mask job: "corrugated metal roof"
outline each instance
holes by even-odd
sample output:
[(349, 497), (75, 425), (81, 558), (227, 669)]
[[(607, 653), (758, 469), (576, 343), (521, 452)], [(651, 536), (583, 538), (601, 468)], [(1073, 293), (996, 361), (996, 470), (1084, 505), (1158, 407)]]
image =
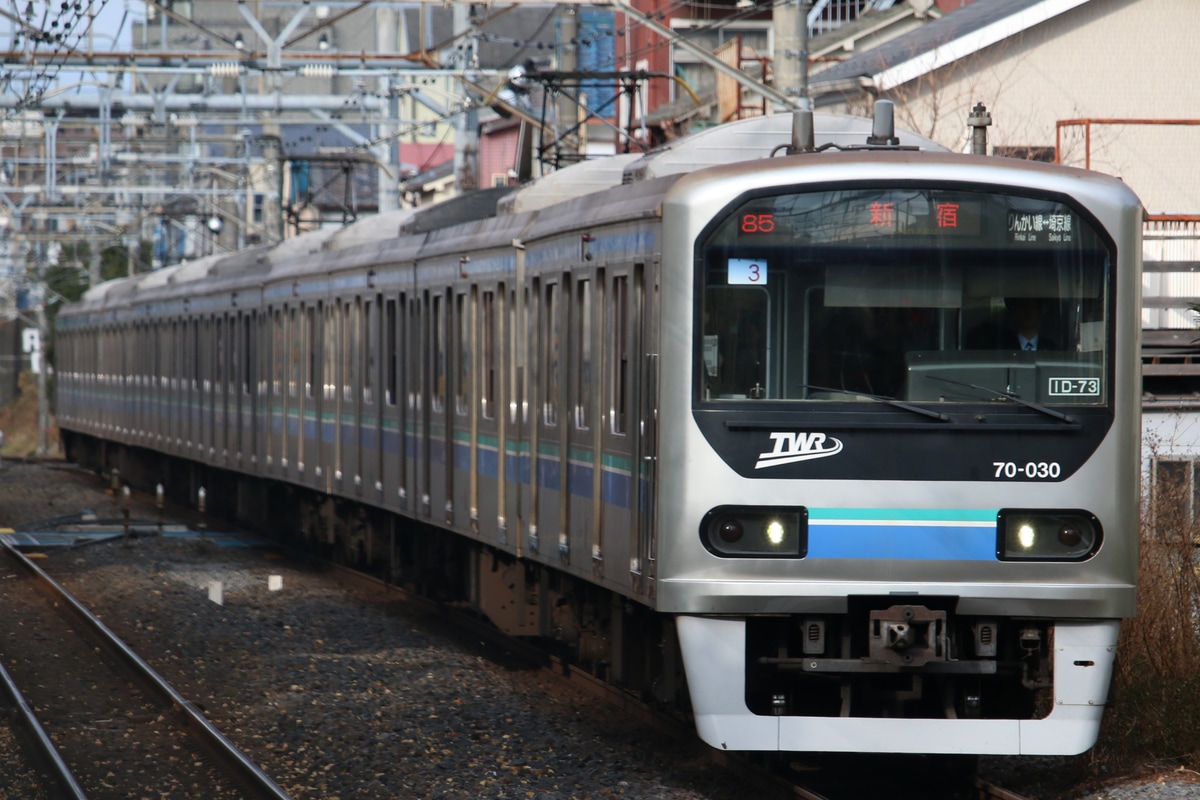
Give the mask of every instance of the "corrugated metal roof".
[[(982, 0), (955, 11), (872, 49), (812, 75), (810, 82), (810, 92), (814, 97), (822, 93), (822, 85), (828, 90), (833, 84), (858, 78), (874, 79), (889, 69), (960, 40), (967, 40), (995, 24), (1013, 18), (1021, 19), (1024, 29), (1069, 10), (1090, 0)], [(986, 39), (980, 39), (980, 48), (985, 45)], [(1018, 17), (1023, 12), (1035, 12)]]

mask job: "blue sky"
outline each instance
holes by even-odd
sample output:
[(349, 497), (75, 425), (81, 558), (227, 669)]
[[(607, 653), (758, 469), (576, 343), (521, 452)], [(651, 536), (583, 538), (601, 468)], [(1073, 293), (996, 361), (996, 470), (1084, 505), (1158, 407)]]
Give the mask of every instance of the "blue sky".
[[(96, 52), (128, 51), (132, 45), (132, 23), (145, 17), (145, 4), (139, 0), (69, 0), (68, 4), (60, 0), (35, 0), (31, 3), (26, 0), (0, 0), (0, 7), (9, 15), (26, 16), (31, 26), (49, 34), (65, 34), (67, 44), (83, 52), (88, 46), (87, 22), (89, 9), (96, 13), (91, 45)], [(96, 76), (82, 76), (74, 71), (56, 69), (56, 60), (45, 55), (63, 49), (50, 42), (41, 42), (36, 47), (43, 56), (39, 62), (48, 67), (34, 84), (52, 92), (54, 88), (70, 87), (69, 91), (91, 91), (88, 85)], [(4, 15), (0, 20), (0, 40), (6, 48), (12, 45), (17, 22)], [(28, 90), (28, 85), (21, 80), (10, 85), (10, 89), (19, 92)], [(13, 74), (29, 73), (18, 66)]]

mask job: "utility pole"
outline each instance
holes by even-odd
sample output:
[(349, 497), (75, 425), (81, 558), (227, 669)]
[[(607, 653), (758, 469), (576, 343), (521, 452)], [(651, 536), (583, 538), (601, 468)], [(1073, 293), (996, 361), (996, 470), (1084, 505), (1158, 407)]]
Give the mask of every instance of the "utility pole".
[[(455, 141), (454, 167), (457, 193), (461, 194), (479, 189), (478, 144), (478, 110), (471, 98), (464, 94), (461, 100), (463, 104), (462, 111), (454, 117)], [(458, 69), (469, 70), (478, 69), (475, 34), (464, 36), (473, 26), (471, 6), (456, 4), (452, 8), (454, 36), (462, 41), (459, 52), (451, 57), (459, 60)]]
[[(396, 75), (390, 74), (378, 79), (378, 89), (381, 96), (386, 97), (387, 103), (378, 131), (381, 144), (376, 147), (378, 184), (377, 195), (377, 208), (380, 213), (399, 208), (399, 143), (397, 135), (399, 112), (399, 96), (396, 86)], [(392, 54), (398, 52), (399, 27), (397, 11), (390, 8), (376, 9), (376, 49), (378, 53)]]
[[(795, 107), (812, 110), (808, 90), (808, 40), (810, 0), (791, 0), (775, 7), (773, 14), (773, 20), (776, 33), (775, 43), (774, 82), (777, 89), (795, 100)], [(776, 111), (787, 111), (791, 108), (777, 108)]]
[[(577, 135), (565, 133), (576, 126), (579, 111), (575, 99), (568, 96), (560, 86), (556, 104), (556, 166), (560, 168), (575, 162), (580, 159), (580, 139)], [(569, 5), (562, 5), (559, 12), (559, 71), (565, 73), (575, 73), (578, 69), (578, 20), (576, 7)]]

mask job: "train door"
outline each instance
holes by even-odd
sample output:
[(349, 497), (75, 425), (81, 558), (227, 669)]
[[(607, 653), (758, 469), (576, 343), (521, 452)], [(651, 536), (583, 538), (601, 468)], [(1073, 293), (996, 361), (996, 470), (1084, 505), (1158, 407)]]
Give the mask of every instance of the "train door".
[(403, 511), (415, 511), (418, 494), (416, 490), (416, 396), (416, 376), (420, 368), (420, 361), (412, 347), (421, 338), (412, 320), (416, 317), (416, 301), (412, 295), (402, 292), (396, 303), (396, 331), (398, 338), (396, 344), (396, 404), (400, 419), (398, 423), (400, 438), (400, 472), (397, 476), (398, 486), (396, 493)]
[(241, 466), (245, 447), (245, 414), (243, 390), (247, 366), (245, 358), (246, 343), (245, 316), (241, 311), (229, 315), (230, 374), (227, 388), (230, 419), (229, 424), (229, 457), (226, 462)]
[[(448, 472), (448, 483), (453, 511), (457, 512), (457, 518), (465, 523), (474, 507), (471, 502), (470, 489), (476, 457), (476, 410), (475, 405), (476, 383), (473, 371), (478, 347), (475, 333), (477, 310), (478, 287), (472, 286), (468, 289), (453, 293), (452, 340), (450, 344), (451, 364), (449, 368), (452, 391), (452, 413), (448, 413), (448, 440), (453, 442), (451, 463)], [(448, 522), (452, 518), (448, 509)]]
[(326, 493), (332, 490), (332, 472), (331, 465), (334, 461), (334, 436), (336, 432), (330, 416), (336, 404), (334, 389), (334, 357), (337, 339), (335, 304), (328, 300), (317, 302), (317, 341), (319, 357), (316, 361), (317, 373), (313, 378), (315, 413), (317, 423), (316, 442), (312, 455), (312, 484)]
[(271, 389), (270, 385), (274, 367), (273, 336), (273, 316), (269, 308), (255, 313), (255, 338), (256, 344), (254, 358), (257, 366), (252, 375), (252, 389), (254, 396), (254, 428), (255, 432), (254, 453), (254, 461), (260, 474), (265, 471), (266, 459), (270, 451), (268, 443), (268, 435), (272, 405)]
[(172, 358), (174, 354), (172, 338), (174, 327), (170, 321), (160, 319), (154, 322), (158, 364), (158, 370), (156, 379), (158, 400), (157, 405), (157, 418), (155, 422), (155, 439), (159, 447), (165, 446), (170, 451), (171, 407), (170, 379), (173, 374), (174, 363)]
[(431, 422), (430, 401), (431, 365), (434, 359), (430, 328), (428, 323), (431, 300), (429, 291), (423, 291), (413, 302), (413, 329), (415, 333), (410, 350), (414, 377), (412, 396), (412, 405), (415, 428), (414, 478), (415, 482), (414, 500), (422, 516), (429, 517), (432, 513), (431, 491), (432, 487), (431, 468), (432, 447), (430, 429)]
[(656, 264), (646, 265), (636, 264), (631, 285), (631, 327), (637, 339), (635, 353), (638, 360), (634, 372), (634, 384), (631, 388), (637, 403), (632, 421), (637, 426), (633, 460), (635, 469), (634, 496), (636, 525), (631, 549), (630, 570), (634, 588), (638, 593), (653, 596), (653, 583), (656, 573), (656, 531), (655, 526), (657, 470), (657, 402), (660, 368), (658, 352), (659, 332), (657, 328), (659, 302)]
[(336, 476), (336, 489), (347, 494), (356, 494), (361, 482), (359, 468), (358, 447), (361, 412), (360, 372), (362, 341), (361, 330), (362, 302), (360, 296), (342, 302), (340, 334), (340, 382), (338, 420), (338, 439), (339, 445)]
[(214, 463), (225, 464), (229, 454), (231, 434), (231, 414), (229, 386), (232, 380), (231, 352), (235, 352), (231, 346), (236, 330), (230, 315), (223, 314), (217, 317), (218, 334), (217, 355), (217, 365), (215, 386), (216, 398), (215, 402), (216, 414), (214, 420), (215, 452)]
[(177, 396), (176, 391), (178, 372), (181, 366), (177, 342), (179, 326), (177, 321), (173, 320), (163, 323), (163, 330), (166, 337), (163, 385), (164, 399), (164, 416), (161, 431), (165, 450), (169, 453), (176, 453), (177, 411)]
[(430, 494), (434, 517), (450, 525), (454, 524), (453, 487), (454, 454), (455, 446), (453, 416), (447, 409), (449, 343), (451, 319), (448, 307), (450, 296), (448, 292), (436, 292), (431, 298), (430, 320), (433, 354), (430, 393), (430, 438), (431, 442), (430, 481)]
[(334, 382), (335, 394), (333, 413), (334, 423), (333, 490), (340, 493), (345, 487), (346, 455), (350, 445), (346, 431), (346, 415), (351, 412), (352, 403), (351, 368), (354, 357), (352, 339), (352, 303), (348, 300), (338, 300), (335, 319), (337, 343), (334, 362), (335, 376)]
[(504, 492), (503, 455), (505, 419), (504, 410), (504, 368), (502, 343), (504, 339), (504, 283), (492, 288), (484, 288), (480, 294), (478, 347), (479, 381), (477, 412), (473, 440), (476, 444), (471, 465), (470, 506), (477, 525), (490, 532), (496, 531), (501, 512), (501, 498)]
[(346, 421), (349, 448), (345, 455), (345, 467), (348, 492), (352, 490), (355, 496), (361, 496), (364, 482), (362, 442), (373, 420), (368, 418), (367, 392), (368, 384), (366, 365), (371, 346), (368, 335), (367, 318), (368, 299), (356, 296), (351, 311), (351, 349), (349, 385), (350, 391), (346, 411), (352, 418)]
[(269, 330), (267, 346), (269, 368), (265, 370), (267, 399), (266, 403), (265, 448), (264, 471), (269, 475), (281, 474), (284, 467), (283, 430), (286, 424), (286, 417), (284, 389), (285, 384), (283, 355), (286, 351), (286, 337), (284, 325), (285, 315), (282, 307), (272, 306), (267, 309)]
[(298, 482), (305, 481), (304, 460), (307, 433), (306, 412), (310, 409), (313, 390), (313, 378), (308, 347), (311, 342), (314, 309), (310, 304), (300, 303), (294, 309), (287, 306), (281, 319), (276, 351), (280, 362), (275, 371), (280, 384), (278, 402), (280, 407), (277, 413), (282, 424), (282, 432), (277, 447), (280, 453), (280, 473)]
[(288, 367), (290, 378), (297, 384), (296, 415), (297, 426), (294, 435), (294, 465), (292, 473), (298, 482), (314, 484), (316, 480), (314, 473), (319, 466), (321, 426), (319, 413), (321, 350), (320, 328), (321, 318), (321, 306), (303, 302), (298, 309), (298, 322), (292, 329), (297, 341), (290, 345)]
[(206, 316), (202, 321), (199, 346), (201, 355), (200, 370), (200, 383), (197, 401), (200, 409), (200, 425), (197, 445), (202, 460), (209, 460), (213, 447), (212, 431), (215, 408), (213, 397), (215, 389), (213, 372), (216, 361), (215, 350), (216, 322), (212, 316)]
[(196, 375), (196, 365), (195, 342), (196, 337), (195, 320), (186, 318), (181, 321), (179, 330), (180, 362), (179, 378), (177, 388), (179, 404), (179, 436), (180, 453), (191, 456), (194, 439), (194, 383)]
[(602, 311), (604, 345), (600, 436), (604, 474), (598, 497), (602, 508), (597, 538), (593, 542), (593, 554), (598, 563), (603, 558), (605, 574), (614, 580), (620, 578), (625, 565), (633, 563), (639, 534), (637, 479), (640, 471), (637, 459), (641, 439), (638, 421), (638, 395), (635, 381), (640, 341), (638, 298), (640, 294), (641, 266), (614, 268), (606, 278), (605, 301)]
[(200, 387), (197, 400), (200, 406), (200, 426), (198, 444), (202, 460), (209, 460), (213, 446), (213, 414), (215, 413), (214, 396), (215, 389), (214, 385), (215, 345), (216, 325), (214, 317), (204, 317), (202, 324), (200, 344), (201, 355), (200, 372)]
[(403, 406), (400, 400), (402, 387), (400, 366), (401, 342), (400, 335), (404, 296), (384, 298), (381, 310), (383, 317), (381, 321), (383, 340), (381, 354), (382, 364), (381, 395), (381, 433), (377, 451), (378, 460), (377, 471), (385, 504), (391, 506), (401, 500), (404, 484), (402, 479), (405, 455), (404, 444)]
[(126, 387), (124, 395), (126, 415), (124, 426), (126, 434), (132, 433), (135, 440), (138, 438), (142, 424), (142, 409), (141, 365), (144, 358), (142, 348), (136, 346), (139, 341), (139, 335), (142, 327), (140, 323), (133, 323), (123, 328), (125, 341), (123, 347), (129, 355), (128, 368), (126, 372)]
[(527, 290), (523, 280), (523, 251), (518, 250), (518, 284), (509, 288), (507, 335), (502, 345), (506, 351), (508, 406), (499, 410), (507, 419), (504, 441), (500, 445), (501, 469), (504, 475), (504, 488), (497, 523), (500, 542), (521, 549), (528, 479), (524, 470), (528, 451), (527, 434), (527, 408), (528, 388), (525, 383), (528, 372), (527, 360), (525, 356), (527, 321)]
[(374, 297), (367, 296), (361, 299), (361, 313), (358, 328), (361, 346), (360, 359), (356, 365), (359, 371), (358, 389), (356, 396), (359, 405), (358, 422), (358, 435), (356, 440), (355, 487), (360, 496), (378, 499), (376, 487), (378, 479), (375, 453), (379, 436), (379, 417), (375, 394), (377, 378), (379, 335), (375, 312), (376, 305)]
[(141, 402), (142, 398), (141, 373), (144, 354), (138, 346), (141, 324), (131, 324), (124, 327), (124, 345), (128, 353), (127, 374), (125, 397), (125, 405), (127, 416), (125, 422), (125, 432), (128, 437), (130, 433), (136, 442), (142, 426)]
[(568, 377), (568, 406), (571, 415), (567, 425), (566, 483), (562, 497), (564, 508), (560, 514), (567, 537), (565, 544), (560, 535), (560, 554), (564, 545), (569, 551), (563, 558), (582, 565), (585, 559), (598, 558), (600, 550), (597, 526), (599, 485), (602, 473), (601, 453), (598, 446), (599, 368), (601, 356), (595, 310), (603, 304), (602, 271), (581, 271), (573, 274), (568, 317), (569, 368)]
[(190, 324), (186, 318), (178, 321), (176, 340), (176, 378), (175, 382), (176, 418), (176, 426), (174, 431), (175, 443), (178, 453), (182, 455), (188, 452), (190, 441), (188, 430), (189, 419), (188, 388), (191, 377), (189, 334)]
[(526, 315), (525, 340), (526, 395), (528, 406), (523, 412), (526, 423), (523, 428), (529, 444), (525, 452), (526, 462), (520, 469), (527, 475), (521, 486), (518, 502), (521, 532), (519, 547), (536, 547), (536, 532), (538, 528), (540, 505), (540, 452), (546, 365), (545, 359), (546, 347), (544, 342), (545, 316), (542, 281), (537, 277), (531, 277), (525, 288), (525, 311)]
[(235, 321), (232, 315), (224, 314), (218, 318), (221, 329), (221, 346), (219, 357), (218, 406), (219, 421), (215, 426), (215, 433), (217, 437), (217, 450), (215, 463), (222, 464), (227, 463), (231, 449), (232, 441), (235, 430), (233, 416), (233, 406), (230, 388), (233, 382), (233, 355), (236, 351), (234, 344), (236, 333)]
[(258, 462), (255, 457), (258, 448), (257, 435), (258, 428), (257, 421), (258, 394), (254, 379), (257, 373), (259, 359), (257, 351), (259, 318), (257, 311), (249, 311), (244, 313), (242, 324), (243, 328), (243, 350), (241, 391), (243, 422), (242, 428), (243, 434), (242, 450), (244, 470)]
[(150, 337), (151, 347), (148, 355), (145, 381), (148, 393), (147, 416), (144, 422), (143, 437), (148, 441), (153, 440), (155, 433), (159, 432), (162, 418), (161, 368), (162, 364), (161, 352), (162, 342), (160, 337), (161, 331), (157, 320), (149, 320), (144, 327), (144, 333)]
[(538, 422), (538, 451), (536, 480), (538, 484), (536, 515), (536, 529), (531, 527), (531, 539), (535, 549), (544, 548), (543, 552), (559, 552), (564, 558), (569, 556), (568, 540), (564, 524), (567, 507), (563, 500), (567, 488), (568, 440), (562, 432), (562, 410), (565, 406), (566, 370), (565, 311), (563, 299), (565, 279), (557, 276), (544, 282), (540, 299), (540, 355), (542, 363), (541, 383), (539, 390), (541, 405)]
[(337, 462), (338, 416), (337, 374), (338, 334), (338, 304), (332, 300), (326, 300), (323, 305), (322, 326), (321, 336), (323, 353), (321, 375), (322, 392), (318, 406), (319, 436), (319, 454), (317, 460), (315, 477), (319, 487), (329, 494), (333, 492), (334, 466)]

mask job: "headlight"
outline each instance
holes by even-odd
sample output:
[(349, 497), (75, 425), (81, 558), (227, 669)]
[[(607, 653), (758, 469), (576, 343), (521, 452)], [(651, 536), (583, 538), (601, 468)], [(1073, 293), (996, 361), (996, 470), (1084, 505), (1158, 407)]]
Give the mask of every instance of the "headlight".
[(710, 552), (723, 557), (768, 557), (803, 558), (807, 551), (807, 509), (800, 507), (757, 507), (723, 506), (709, 511), (701, 522), (701, 541)]
[(1102, 539), (1101, 527), (1097, 518), (1088, 512), (1077, 510), (1038, 510), (1002, 509), (998, 516), (998, 557), (1003, 560), (1032, 561), (1078, 561), (1087, 559), (1098, 550)]

